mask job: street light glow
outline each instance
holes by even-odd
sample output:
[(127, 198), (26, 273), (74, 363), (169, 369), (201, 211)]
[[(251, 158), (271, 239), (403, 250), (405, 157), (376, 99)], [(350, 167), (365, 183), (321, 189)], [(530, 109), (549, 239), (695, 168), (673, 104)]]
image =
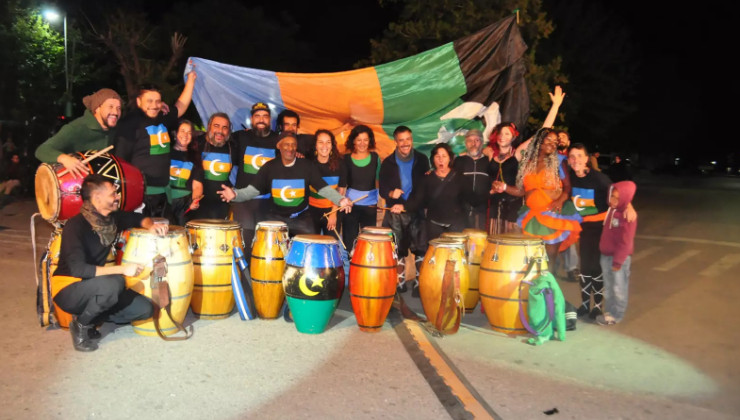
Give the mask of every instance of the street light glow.
[(54, 22), (58, 21), (60, 17), (59, 13), (53, 10), (45, 10), (43, 13), (44, 18), (48, 20), (49, 21)]

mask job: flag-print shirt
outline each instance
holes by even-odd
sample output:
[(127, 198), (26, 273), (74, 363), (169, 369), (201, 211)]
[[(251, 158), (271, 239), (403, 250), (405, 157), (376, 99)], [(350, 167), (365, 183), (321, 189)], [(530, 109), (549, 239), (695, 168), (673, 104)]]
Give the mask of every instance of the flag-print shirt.
[(119, 123), (116, 128), (116, 136), (112, 153), (140, 169), (146, 180), (147, 186), (165, 187), (169, 184), (171, 141), (169, 132), (176, 129), (178, 121), (177, 108), (172, 105), (168, 114), (161, 113), (155, 118), (150, 118), (139, 108), (127, 114)]
[[(317, 160), (312, 161), (313, 165), (317, 167), (323, 180), (331, 187), (335, 190), (346, 187), (345, 173), (343, 169), (344, 162), (339, 159), (339, 165), (335, 171), (330, 170), (328, 163), (321, 163)], [(334, 205), (330, 200), (320, 195), (314, 187), (310, 187), (309, 206), (319, 208), (325, 209), (330, 208)]]
[(608, 209), (608, 197), (611, 180), (605, 175), (599, 171), (589, 170), (584, 177), (578, 177), (574, 171), (570, 171), (570, 180), (572, 189), (571, 194), (571, 199), (578, 213), (584, 218), (584, 222), (593, 221), (602, 221)]
[(205, 135), (201, 135), (192, 141), (197, 141), (198, 148), (201, 152), (201, 169), (199, 172), (200, 177), (195, 179), (203, 183), (203, 198), (201, 202), (201, 207), (218, 207), (224, 209), (228, 214), (228, 205), (223, 202), (217, 192), (222, 189), (221, 184), (231, 186), (229, 179), (229, 174), (232, 168), (233, 164), (238, 158), (234, 150), (235, 148), (229, 140), (222, 146), (218, 147), (214, 146), (207, 142)]
[(305, 159), (296, 159), (292, 166), (284, 166), (280, 158), (267, 162), (258, 172), (252, 185), (262, 194), (270, 194), (270, 212), (285, 217), (304, 211), (307, 207), (311, 186), (317, 191), (328, 185), (323, 179), (317, 167)]
[(188, 195), (192, 193), (192, 181), (196, 179), (202, 182), (203, 174), (203, 167), (196, 162), (193, 162), (189, 159), (187, 151), (183, 151), (172, 149), (170, 157), (170, 180), (169, 185), (171, 192), (173, 198), (179, 198)]
[[(239, 157), (237, 169), (236, 184), (236, 188), (243, 188), (254, 183), (257, 173), (263, 165), (279, 156), (276, 147), (278, 139), (277, 133), (273, 131), (266, 137), (258, 137), (253, 130), (242, 130), (233, 133), (232, 139), (236, 148), (236, 153)], [(269, 195), (258, 197), (261, 198), (269, 198)]]

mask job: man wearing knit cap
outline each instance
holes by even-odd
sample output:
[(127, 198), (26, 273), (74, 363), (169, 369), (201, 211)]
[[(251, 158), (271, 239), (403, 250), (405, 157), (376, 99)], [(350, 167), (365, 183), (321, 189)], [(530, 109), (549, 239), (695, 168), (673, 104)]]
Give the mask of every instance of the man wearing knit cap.
[(465, 138), (466, 155), (457, 156), (454, 161), (453, 169), (466, 178), (466, 199), (464, 205), (466, 213), (466, 227), (485, 231), (489, 193), (493, 180), (488, 173), (489, 159), (482, 153), (483, 145), (482, 141), (483, 135), (480, 130), (472, 129), (467, 131)]
[(45, 163), (60, 163), (76, 177), (84, 177), (88, 172), (87, 168), (80, 160), (68, 154), (80, 151), (95, 150), (100, 150), (108, 146), (112, 141), (112, 134), (121, 114), (121, 98), (113, 89), (103, 88), (94, 93), (83, 98), (83, 103), (86, 109), (83, 115), (62, 127), (60, 131), (38, 147), (35, 153), (36, 158)]

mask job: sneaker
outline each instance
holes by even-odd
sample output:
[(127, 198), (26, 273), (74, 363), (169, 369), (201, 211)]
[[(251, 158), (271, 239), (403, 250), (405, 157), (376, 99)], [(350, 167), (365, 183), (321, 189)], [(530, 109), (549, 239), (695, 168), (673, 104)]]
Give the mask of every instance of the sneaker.
[(589, 310), (587, 307), (581, 306), (577, 309), (576, 314), (576, 316), (579, 318), (589, 314)]
[(589, 315), (589, 318), (593, 320), (594, 318), (595, 320), (597, 316), (602, 315), (602, 312), (600, 308), (596, 307), (592, 309)]
[(566, 281), (575, 283), (579, 282), (579, 280), (581, 276), (580, 270), (577, 268), (574, 269), (567, 272), (567, 274)]
[(406, 282), (400, 283), (402, 284), (397, 285), (397, 292), (400, 293), (405, 293), (408, 289)]
[(419, 290), (419, 285), (416, 281), (412, 289), (412, 297), (414, 298), (418, 298), (420, 297)]
[(596, 322), (600, 325), (609, 326), (618, 324), (614, 317), (608, 314), (601, 314), (603, 315), (598, 315), (596, 318)]

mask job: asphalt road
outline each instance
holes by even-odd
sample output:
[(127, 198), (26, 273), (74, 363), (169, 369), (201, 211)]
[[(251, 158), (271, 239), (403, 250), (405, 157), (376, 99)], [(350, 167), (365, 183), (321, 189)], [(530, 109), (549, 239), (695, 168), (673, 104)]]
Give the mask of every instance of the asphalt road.
[[(647, 418), (708, 419), (740, 418), (740, 368), (736, 362), (740, 333), (734, 326), (740, 294), (737, 271), (740, 266), (740, 180), (729, 178), (692, 179), (654, 178), (640, 180), (635, 204), (639, 217), (628, 308), (624, 323), (606, 328), (581, 320), (565, 342), (551, 342), (537, 348), (523, 343), (523, 337), (511, 337), (492, 331), (480, 311), (466, 316), (459, 333), (441, 338), (431, 336), (415, 322), (403, 321), (394, 312), (379, 334), (359, 332), (346, 295), (325, 333), (305, 336), (283, 321), (241, 321), (237, 315), (220, 321), (186, 320), (195, 326), (195, 336), (186, 342), (164, 342), (158, 338), (137, 336), (129, 326), (104, 325), (99, 351), (87, 354), (73, 351), (67, 331), (39, 328), (35, 311), (35, 286), (30, 219), (36, 208), (33, 201), (14, 202), (0, 211), (0, 245), (5, 250), (0, 257), (0, 318), (4, 332), (0, 338), (0, 418), (120, 419), (216, 418), (220, 419), (265, 418), (441, 419), (470, 417), (515, 419), (554, 418), (587, 419)], [(46, 245), (51, 229), (39, 218), (34, 224), (40, 253)], [(563, 282), (562, 289), (570, 302), (578, 301), (578, 286)], [(403, 297), (420, 314), (421, 305), (408, 293)]]

